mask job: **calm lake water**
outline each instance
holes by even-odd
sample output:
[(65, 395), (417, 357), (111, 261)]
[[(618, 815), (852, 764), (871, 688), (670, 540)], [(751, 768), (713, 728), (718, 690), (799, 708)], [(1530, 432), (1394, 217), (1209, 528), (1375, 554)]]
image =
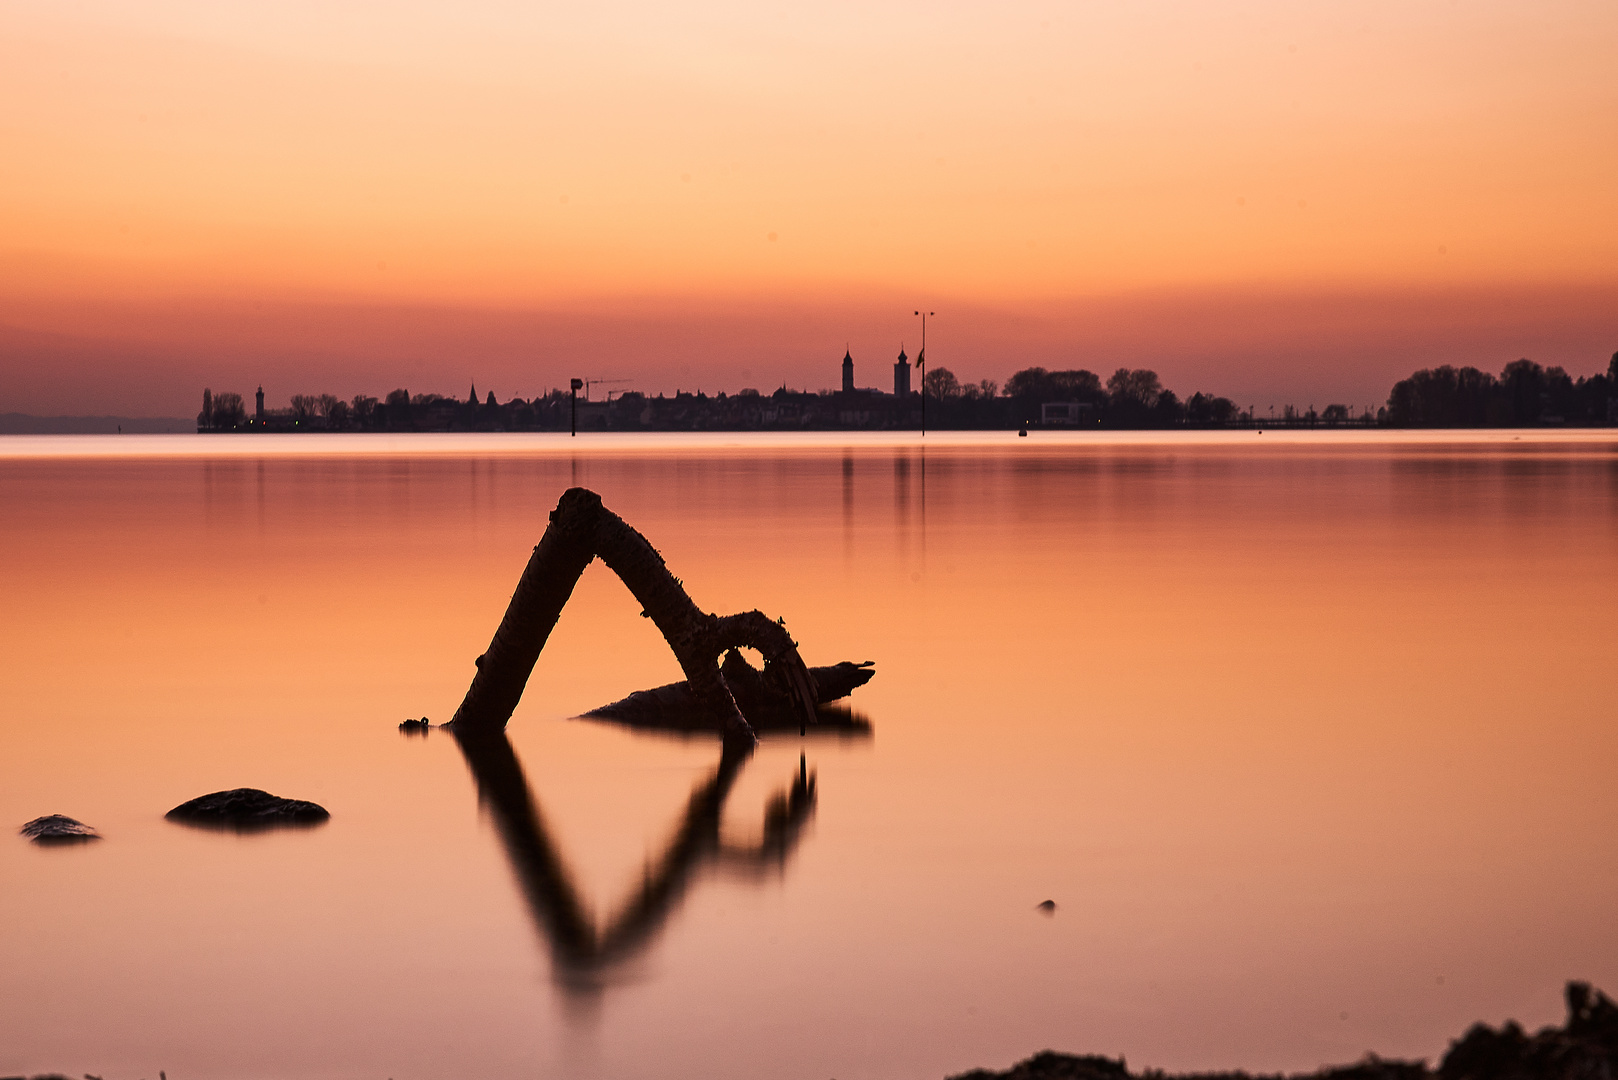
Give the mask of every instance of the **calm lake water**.
[[(1376, 1053), (1434, 1059), (1474, 1019), (1558, 1022), (1567, 978), (1618, 989), (1618, 682), (1618, 441), (1608, 434), (1354, 435), (1247, 433), (1200, 437), (878, 439), (448, 437), (10, 438), (0, 442), (0, 824), (0, 1074), (57, 1070), (124, 1078), (391, 1077), (931, 1078), (1052, 1048), (1126, 1056), (1135, 1068), (1301, 1070)], [(784, 616), (810, 664), (874, 659), (877, 677), (850, 698), (871, 734), (768, 737), (722, 801), (721, 845), (684, 860), (678, 842), (719, 765), (718, 742), (634, 733), (569, 717), (681, 673), (625, 588), (597, 562), (585, 575), (539, 663), (508, 733), (577, 913), (622, 944), (606, 961), (565, 963), (555, 915), (523, 882), (453, 738), (402, 736), (405, 717), (450, 718), (559, 494), (578, 483), (648, 536), (702, 608)], [(239, 785), (322, 802), (334, 815), (323, 828), (245, 836), (196, 831), (162, 819), (186, 798)], [(105, 840), (43, 851), (14, 835), (24, 821), (53, 812), (88, 821)], [(791, 836), (766, 835), (766, 808), (802, 771), (815, 777), (814, 806)]]

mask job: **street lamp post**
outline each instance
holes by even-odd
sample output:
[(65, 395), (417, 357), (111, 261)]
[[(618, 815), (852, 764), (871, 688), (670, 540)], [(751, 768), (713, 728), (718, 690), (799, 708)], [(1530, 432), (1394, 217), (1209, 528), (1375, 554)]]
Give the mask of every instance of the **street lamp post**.
[(918, 310), (913, 313), (922, 318), (922, 342), (917, 358), (918, 379), (920, 384), (921, 398), (921, 434), (924, 439), (926, 430), (925, 419), (926, 393), (925, 374), (925, 334), (927, 318), (935, 314), (934, 312), (924, 312)]

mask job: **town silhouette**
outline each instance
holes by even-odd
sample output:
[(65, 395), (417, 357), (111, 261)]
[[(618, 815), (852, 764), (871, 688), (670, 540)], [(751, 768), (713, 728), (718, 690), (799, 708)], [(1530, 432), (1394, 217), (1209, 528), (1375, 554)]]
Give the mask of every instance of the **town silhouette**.
[(1004, 382), (961, 383), (947, 366), (926, 370), (913, 390), (911, 361), (902, 348), (892, 366), (891, 390), (857, 386), (854, 357), (845, 350), (839, 390), (805, 391), (781, 387), (767, 394), (753, 388), (709, 395), (701, 391), (651, 396), (635, 390), (608, 390), (605, 400), (589, 400), (592, 381), (573, 379), (571, 387), (502, 402), (490, 391), (480, 399), (474, 383), (465, 399), (398, 388), (381, 398), (360, 394), (347, 401), (330, 394), (292, 396), (288, 408), (267, 408), (264, 388), (259, 386), (250, 411), (240, 393), (204, 390), (198, 432), (424, 432), (769, 431), (1068, 428), (1137, 429), (1248, 427), (1472, 427), (1601, 426), (1618, 423), (1618, 352), (1605, 373), (1575, 379), (1559, 366), (1544, 367), (1528, 359), (1513, 360), (1497, 377), (1473, 367), (1422, 369), (1395, 384), (1384, 406), (1324, 405), (1269, 407), (1264, 415), (1227, 397), (1199, 391), (1183, 399), (1150, 369), (1120, 368), (1104, 380), (1091, 370), (1019, 369)]

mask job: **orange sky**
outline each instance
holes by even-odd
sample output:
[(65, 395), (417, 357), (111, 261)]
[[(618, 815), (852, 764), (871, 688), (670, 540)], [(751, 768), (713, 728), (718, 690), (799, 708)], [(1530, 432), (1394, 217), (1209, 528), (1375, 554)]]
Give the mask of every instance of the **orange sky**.
[(1522, 354), (1591, 374), (1618, 345), (1618, 8), (1603, 2), (1078, 3), (581, 5), (284, 3), (247, 8), (187, 1), (57, 3), (12, 3), (0, 39), (0, 411), (190, 413), (203, 383), (289, 393), (485, 388), (528, 395), (575, 374), (627, 376), (647, 390), (831, 385), (846, 341), (874, 386), (922, 302), (942, 311), (929, 357), (968, 378), (1001, 378), (1022, 364), (1156, 367), (1172, 386), (1284, 400), (1380, 400), (1392, 378), (1423, 362), (1471, 362), (1493, 369)]

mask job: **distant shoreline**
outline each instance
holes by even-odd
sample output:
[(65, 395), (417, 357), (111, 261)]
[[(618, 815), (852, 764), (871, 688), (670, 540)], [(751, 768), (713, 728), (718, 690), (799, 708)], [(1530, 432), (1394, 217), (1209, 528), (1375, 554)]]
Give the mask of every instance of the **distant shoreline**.
[(40, 416), (22, 413), (0, 413), (0, 435), (31, 435), (138, 434), (179, 434), (196, 432), (195, 419), (176, 417), (75, 416)]

